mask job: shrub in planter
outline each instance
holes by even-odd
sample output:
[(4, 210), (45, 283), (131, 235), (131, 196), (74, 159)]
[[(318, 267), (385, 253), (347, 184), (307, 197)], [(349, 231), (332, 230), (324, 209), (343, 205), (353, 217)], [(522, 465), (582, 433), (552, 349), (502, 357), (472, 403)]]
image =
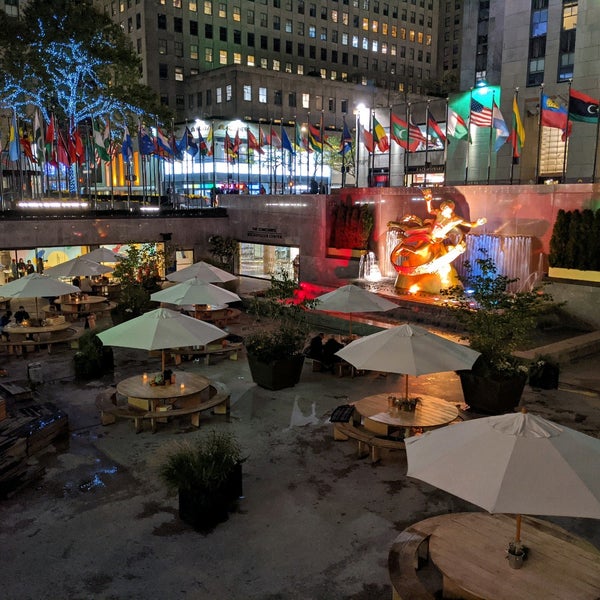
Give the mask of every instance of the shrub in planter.
[(159, 469), (159, 475), (169, 490), (179, 492), (179, 517), (198, 531), (207, 532), (211, 530), (219, 523), (228, 519), (229, 513), (236, 509), (238, 500), (242, 495), (242, 459), (240, 447), (234, 435), (230, 433), (212, 432), (192, 443), (186, 442), (177, 443), (167, 454), (166, 459)]
[(560, 370), (558, 364), (546, 357), (538, 357), (529, 367), (528, 373), (530, 386), (542, 389), (557, 389), (558, 387)]
[(92, 379), (114, 371), (114, 363), (113, 350), (109, 347), (105, 347), (94, 331), (86, 330), (83, 335), (79, 338), (79, 349), (74, 356), (74, 361), (75, 375), (77, 379)]

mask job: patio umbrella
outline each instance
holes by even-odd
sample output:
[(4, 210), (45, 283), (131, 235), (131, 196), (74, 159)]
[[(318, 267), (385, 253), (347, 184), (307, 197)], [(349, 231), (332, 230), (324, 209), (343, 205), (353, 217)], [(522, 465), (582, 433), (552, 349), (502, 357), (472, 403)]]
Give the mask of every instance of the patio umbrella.
[(114, 263), (122, 259), (124, 257), (116, 253), (107, 248), (100, 247), (88, 253), (83, 255), (83, 258), (94, 261), (100, 263)]
[(194, 277), (183, 282), (154, 293), (149, 297), (152, 301), (163, 302), (176, 305), (216, 305), (225, 304), (231, 302), (241, 301), (241, 298), (236, 294), (200, 279), (198, 277)]
[(113, 269), (96, 262), (83, 257), (77, 257), (53, 267), (45, 269), (45, 274), (51, 277), (57, 278), (64, 277), (87, 276), (92, 276), (101, 275), (112, 271)]
[(398, 307), (398, 305), (369, 291), (355, 285), (349, 284), (315, 298), (318, 303), (315, 309), (326, 311), (344, 313), (350, 315), (350, 334), (352, 334), (352, 313), (384, 312)]
[(221, 283), (235, 280), (237, 277), (226, 271), (203, 261), (200, 261), (180, 270), (167, 275), (167, 280), (178, 282), (182, 282), (188, 279), (196, 277), (197, 279), (212, 283)]
[(81, 292), (78, 287), (57, 280), (49, 276), (37, 273), (33, 273), (0, 286), (0, 296), (12, 298), (35, 298), (36, 304), (36, 317), (38, 312), (37, 299), (43, 297), (52, 297)]
[(226, 337), (227, 333), (213, 325), (168, 309), (160, 308), (149, 312), (99, 333), (98, 336), (104, 345), (147, 350), (162, 350), (162, 369), (164, 372), (165, 362), (165, 349), (208, 344), (213, 341)]
[(418, 376), (423, 374), (470, 369), (480, 354), (468, 347), (438, 335), (418, 326), (404, 324), (363, 337), (352, 342), (335, 354), (359, 369), (405, 374), (406, 378), (405, 391), (405, 399), (408, 399), (408, 375)]
[(431, 431), (405, 439), (408, 465), (407, 475), (431, 484), (481, 507), (491, 513), (517, 514), (517, 526), (515, 542), (520, 543), (520, 514), (580, 517), (600, 519), (600, 478), (597, 473), (600, 462), (600, 440), (526, 412), (476, 419)]

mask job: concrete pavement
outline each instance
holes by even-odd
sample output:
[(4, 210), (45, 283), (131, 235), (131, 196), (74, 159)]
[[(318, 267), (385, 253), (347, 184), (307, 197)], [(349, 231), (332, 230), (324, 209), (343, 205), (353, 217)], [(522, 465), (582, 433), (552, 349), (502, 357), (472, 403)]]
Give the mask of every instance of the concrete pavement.
[[(388, 551), (398, 532), (414, 521), (447, 512), (479, 509), (455, 497), (406, 476), (406, 459), (403, 452), (387, 453), (379, 465), (357, 459), (353, 442), (333, 442), (328, 416), (336, 406), (378, 392), (394, 392), (402, 389), (402, 377), (372, 373), (354, 379), (313, 372), (307, 362), (299, 385), (276, 393), (253, 385), (245, 358), (213, 364), (183, 363), (181, 367), (226, 383), (232, 392), (231, 419), (207, 415), (199, 431), (182, 421), (166, 424), (156, 433), (135, 434), (130, 421), (102, 427), (94, 401), (100, 392), (129, 375), (159, 369), (159, 360), (143, 352), (115, 348), (115, 375), (81, 385), (72, 379), (71, 352), (33, 357), (43, 364), (44, 384), (35, 389), (37, 398), (55, 403), (69, 414), (71, 434), (67, 444), (49, 449), (39, 460), (46, 470), (42, 479), (0, 503), (0, 546), (2, 550), (2, 597), (8, 600), (45, 599), (131, 599), (390, 600), (391, 592), (387, 568)], [(168, 496), (155, 470), (172, 443), (193, 439), (212, 429), (234, 431), (247, 457), (244, 467), (244, 497), (237, 512), (208, 535), (197, 534), (178, 521), (176, 496)], [(600, 436), (600, 380), (597, 355), (562, 368), (559, 390), (526, 390), (522, 402), (531, 411), (596, 437)], [(461, 405), (462, 394), (457, 376), (451, 373), (410, 378), (410, 393), (429, 393)], [(600, 521), (560, 518), (551, 520), (600, 546)], [(28, 359), (8, 363), (11, 379), (26, 379)], [(231, 332), (245, 335), (253, 325), (244, 318)], [(503, 550), (509, 540), (497, 540)]]

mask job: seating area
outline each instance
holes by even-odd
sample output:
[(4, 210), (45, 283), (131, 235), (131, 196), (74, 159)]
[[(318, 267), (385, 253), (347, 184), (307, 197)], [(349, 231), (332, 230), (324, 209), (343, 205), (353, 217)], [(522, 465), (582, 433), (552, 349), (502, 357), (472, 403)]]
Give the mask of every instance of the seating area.
[(372, 463), (375, 464), (381, 460), (381, 450), (405, 450), (405, 445), (403, 440), (399, 438), (395, 439), (378, 436), (361, 425), (349, 423), (342, 423), (338, 422), (333, 424), (334, 439), (338, 441), (345, 441), (349, 439), (354, 439), (357, 443), (357, 455), (359, 459), (369, 455)]
[(71, 348), (76, 345), (79, 339), (84, 332), (84, 328), (74, 326), (59, 332), (55, 332), (52, 336), (45, 339), (41, 338), (37, 340), (20, 340), (19, 342), (4, 339), (0, 340), (0, 352), (10, 356), (25, 356), (29, 352), (35, 352), (43, 349), (47, 350), (48, 354), (52, 354), (53, 348), (57, 345), (67, 345)]

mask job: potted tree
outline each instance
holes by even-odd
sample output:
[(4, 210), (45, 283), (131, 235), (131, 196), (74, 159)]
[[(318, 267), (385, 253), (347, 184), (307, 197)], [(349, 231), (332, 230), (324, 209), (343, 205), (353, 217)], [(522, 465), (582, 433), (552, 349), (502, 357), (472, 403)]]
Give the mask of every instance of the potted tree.
[(180, 441), (167, 455), (165, 461), (161, 464), (159, 472), (161, 478), (169, 490), (178, 492), (180, 518), (198, 531), (209, 532), (219, 523), (227, 520), (229, 513), (236, 509), (238, 500), (242, 495), (242, 457), (240, 447), (234, 435), (230, 433), (212, 431), (207, 436), (199, 438), (193, 443)]
[(271, 286), (262, 298), (255, 298), (249, 310), (260, 320), (265, 320), (265, 327), (260, 331), (247, 337), (244, 342), (248, 357), (248, 361), (253, 380), (258, 385), (267, 389), (276, 390), (294, 386), (299, 382), (304, 362), (303, 350), (309, 331), (309, 327), (305, 319), (305, 309), (310, 301), (294, 301), (294, 295), (299, 286), (286, 271), (280, 271), (277, 277), (271, 276)]
[(87, 380), (99, 377), (114, 371), (114, 357), (112, 348), (105, 347), (94, 331), (87, 329), (79, 339), (78, 344), (78, 349), (73, 358), (76, 379)]
[(486, 252), (481, 250), (482, 256), (473, 262), (465, 262), (467, 287), (454, 286), (441, 292), (448, 298), (446, 306), (455, 313), (460, 323), (464, 326), (470, 347), (481, 353), (471, 371), (458, 371), (466, 403), (475, 411), (490, 414), (500, 414), (512, 411), (519, 403), (528, 376), (528, 366), (517, 359), (513, 354), (514, 350), (521, 349), (534, 329), (537, 315), (550, 307), (551, 297), (540, 289), (514, 292), (509, 291), (509, 286), (517, 280), (497, 273), (496, 265)]

